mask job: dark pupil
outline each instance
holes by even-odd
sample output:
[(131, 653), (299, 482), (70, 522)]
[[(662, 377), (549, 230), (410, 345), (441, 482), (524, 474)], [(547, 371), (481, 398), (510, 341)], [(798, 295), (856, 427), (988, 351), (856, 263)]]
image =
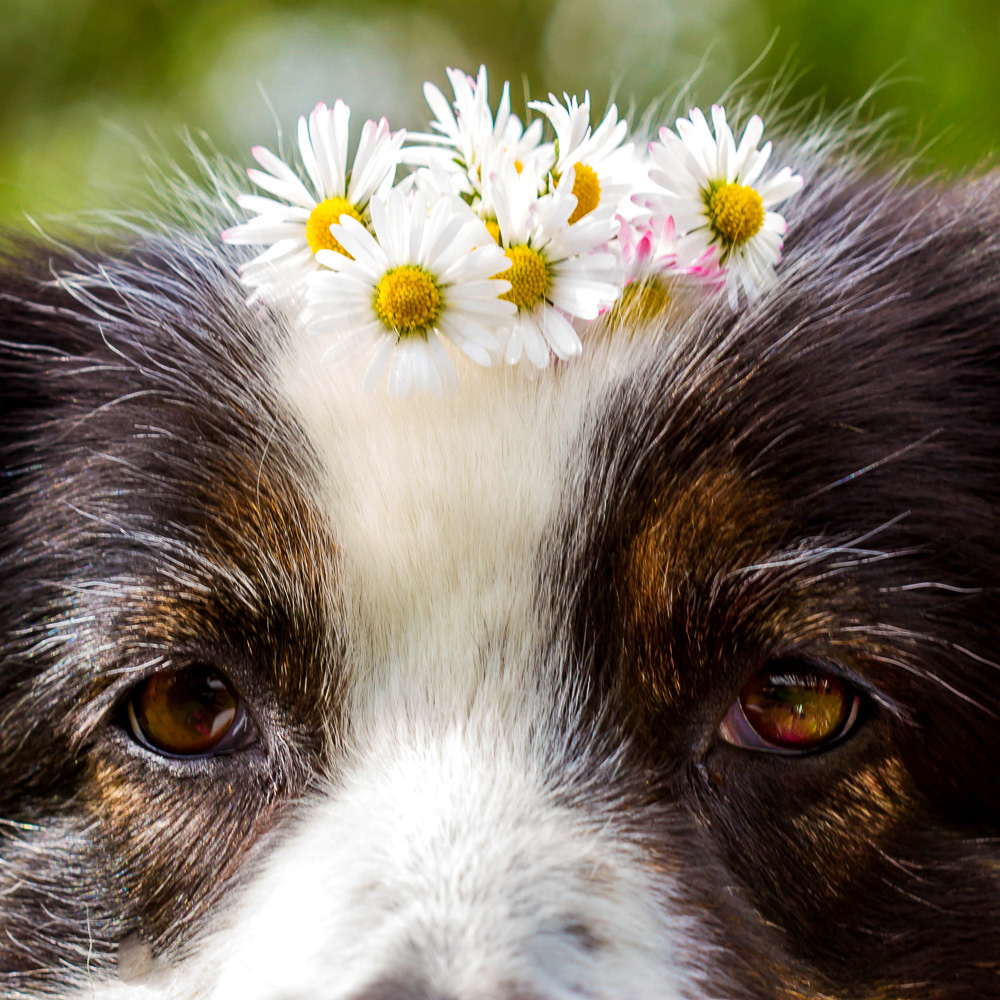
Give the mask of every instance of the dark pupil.
[(849, 713), (851, 701), (844, 683), (836, 677), (801, 674), (762, 674), (754, 678), (744, 689), (740, 697), (744, 713), (751, 726), (765, 741), (784, 748), (809, 749), (829, 741), (839, 735)]
[(144, 735), (153, 746), (168, 753), (179, 755), (195, 755), (207, 753), (220, 742), (232, 726), (237, 711), (237, 702), (234, 694), (224, 679), (213, 669), (192, 667), (184, 670), (154, 675), (143, 685), (134, 704), (136, 717)]

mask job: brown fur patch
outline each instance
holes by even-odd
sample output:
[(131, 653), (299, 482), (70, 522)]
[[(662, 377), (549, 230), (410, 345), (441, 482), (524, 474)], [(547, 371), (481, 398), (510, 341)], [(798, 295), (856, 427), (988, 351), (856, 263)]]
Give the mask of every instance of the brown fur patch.
[[(644, 690), (643, 698), (662, 709), (691, 691), (693, 659), (715, 648), (724, 634), (735, 636), (730, 623), (741, 616), (748, 596), (732, 586), (731, 573), (736, 569), (765, 559), (779, 527), (774, 521), (775, 503), (766, 490), (750, 484), (733, 471), (703, 473), (689, 482), (678, 482), (655, 498), (650, 516), (632, 542), (626, 556), (622, 589), (625, 632), (631, 645), (627, 661), (635, 665), (634, 679)], [(756, 634), (775, 630), (773, 621), (753, 625)]]

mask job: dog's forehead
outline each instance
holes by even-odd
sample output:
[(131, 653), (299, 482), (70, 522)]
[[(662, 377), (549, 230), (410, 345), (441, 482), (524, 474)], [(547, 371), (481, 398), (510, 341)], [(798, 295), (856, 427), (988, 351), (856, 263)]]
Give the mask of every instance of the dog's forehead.
[(348, 365), (330, 368), (319, 361), (323, 345), (303, 337), (293, 341), (281, 362), (280, 384), (317, 466), (317, 502), (335, 540), (335, 575), (340, 609), (355, 609), (377, 653), (409, 651), (409, 655), (440, 659), (446, 650), (421, 647), (421, 643), (448, 643), (447, 657), (469, 656), (491, 633), (503, 632), (507, 640), (536, 631), (542, 613), (537, 590), (546, 570), (545, 540), (561, 520), (581, 517), (574, 505), (571, 486), (580, 475), (600, 398), (614, 378), (606, 364), (573, 365), (528, 379), (521, 372), (500, 369), (474, 373), (452, 397), (399, 400), (361, 387), (361, 371)]

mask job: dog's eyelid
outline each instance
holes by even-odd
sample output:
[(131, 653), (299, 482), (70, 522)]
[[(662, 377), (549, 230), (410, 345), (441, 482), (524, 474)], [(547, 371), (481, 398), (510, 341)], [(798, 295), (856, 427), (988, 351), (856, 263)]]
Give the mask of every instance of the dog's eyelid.
[(88, 701), (86, 712), (86, 725), (80, 728), (90, 731), (105, 723), (122, 708), (125, 698), (131, 690), (156, 673), (178, 669), (190, 662), (186, 658), (168, 654), (161, 654), (139, 663), (131, 662), (100, 671), (102, 679), (115, 678)]
[(794, 648), (780, 648), (754, 663), (745, 673), (737, 683), (734, 696), (758, 673), (778, 663), (796, 664), (800, 673), (828, 674), (848, 683), (880, 709), (904, 721), (909, 719), (910, 714), (907, 708), (894, 700), (873, 683), (871, 679), (844, 662), (808, 651), (801, 651)]
[(161, 654), (138, 664), (133, 663), (100, 670), (101, 679), (115, 678), (90, 697), (85, 691), (79, 693), (71, 715), (69, 725), (71, 744), (74, 748), (79, 748), (98, 730), (109, 723), (122, 710), (126, 695), (138, 684), (156, 672), (170, 668), (168, 659)]
[(889, 697), (879, 690), (869, 686), (865, 687), (859, 685), (872, 702), (883, 712), (904, 723), (913, 723), (912, 711)]
[(212, 644), (203, 646), (185, 643), (174, 646), (150, 645), (148, 659), (142, 659), (141, 649), (120, 657), (115, 666), (100, 670), (103, 678), (113, 676), (114, 680), (103, 689), (97, 697), (106, 709), (113, 710), (120, 702), (129, 690), (155, 674), (179, 670), (198, 664), (208, 666), (216, 670), (238, 689), (242, 691), (248, 687), (249, 672), (240, 659), (225, 648)]
[(842, 663), (831, 660), (810, 660), (821, 672), (829, 673), (847, 682), (879, 710), (903, 721), (910, 720), (910, 713), (907, 708), (893, 699), (873, 683), (871, 679)]

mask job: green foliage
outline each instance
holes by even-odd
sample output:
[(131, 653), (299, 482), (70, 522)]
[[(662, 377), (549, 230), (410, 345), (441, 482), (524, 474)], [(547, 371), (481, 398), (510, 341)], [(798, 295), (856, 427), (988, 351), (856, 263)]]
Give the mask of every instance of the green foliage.
[(152, 145), (183, 159), (182, 128), (210, 135), (221, 150), (245, 160), (250, 143), (275, 144), (273, 114), (286, 130), (317, 100), (344, 96), (359, 118), (386, 113), (393, 125), (420, 129), (426, 121), (419, 84), (428, 77), (444, 85), (444, 65), (489, 66), (494, 98), (506, 77), (523, 107), (524, 93), (590, 89), (598, 106), (615, 92), (621, 105), (676, 98), (693, 76), (692, 98), (706, 104), (765, 53), (748, 78), (762, 86), (783, 67), (790, 102), (818, 95), (829, 110), (857, 101), (879, 83), (870, 102), (873, 112), (899, 109), (896, 135), (919, 150), (928, 169), (964, 169), (990, 160), (1000, 129), (1000, 63), (996, 58), (1000, 11), (997, 0), (578, 0), (325, 0), (0, 0), (0, 221), (20, 226), (25, 216), (128, 203), (143, 186), (142, 149)]

